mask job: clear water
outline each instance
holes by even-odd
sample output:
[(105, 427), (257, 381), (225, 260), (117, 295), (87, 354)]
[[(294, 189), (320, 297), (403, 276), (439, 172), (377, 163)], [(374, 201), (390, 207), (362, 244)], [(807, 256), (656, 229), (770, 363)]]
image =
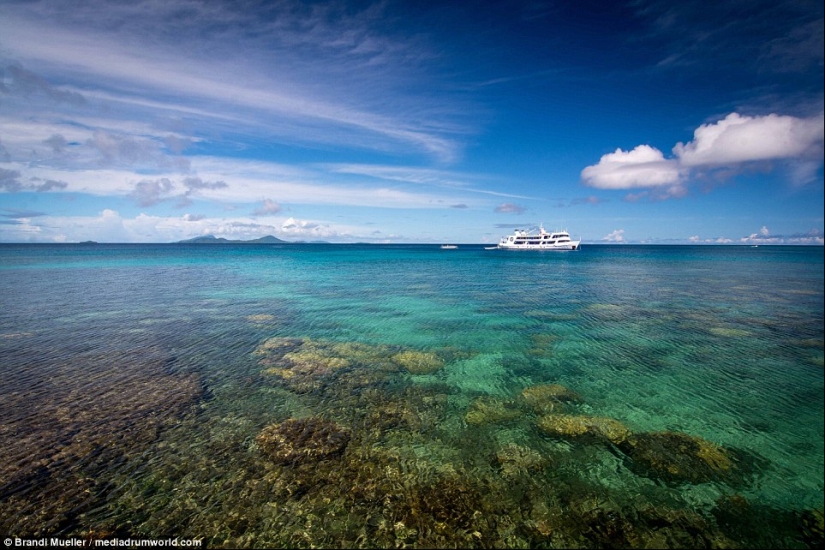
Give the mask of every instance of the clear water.
[[(586, 247), (574, 253), (489, 251), (475, 245), (447, 251), (436, 246), (314, 245), (0, 245), (0, 532), (15, 536), (194, 537), (210, 546), (463, 547), (737, 546), (800, 547), (822, 545), (823, 455), (823, 249), (818, 247)], [(346, 448), (322, 457), (303, 455), (287, 464), (272, 458), (259, 434), (269, 425), (310, 418), (332, 423), (348, 437)], [(646, 454), (600, 432), (559, 433), (540, 428), (543, 417), (614, 419), (641, 442), (646, 434), (682, 434), (694, 443), (670, 448), (663, 438)], [(524, 399), (526, 387), (560, 384), (579, 397), (540, 411)], [(693, 455), (697, 475), (673, 464), (681, 456)], [(716, 457), (695, 462), (695, 450), (703, 445)], [(424, 372), (404, 363), (403, 356), (428, 363)]]

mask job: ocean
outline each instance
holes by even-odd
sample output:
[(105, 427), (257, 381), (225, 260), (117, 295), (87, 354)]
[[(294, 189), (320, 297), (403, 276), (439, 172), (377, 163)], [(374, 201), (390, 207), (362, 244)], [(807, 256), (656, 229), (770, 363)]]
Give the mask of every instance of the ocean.
[(61, 537), (97, 541), (176, 540), (205, 547), (508, 547), (704, 547), (823, 547), (823, 247), (766, 246), (585, 246), (578, 252), (499, 251), (472, 244), (442, 251), (438, 245), (300, 244), (271, 245), (117, 244), (0, 245), (0, 534), (15, 538)]

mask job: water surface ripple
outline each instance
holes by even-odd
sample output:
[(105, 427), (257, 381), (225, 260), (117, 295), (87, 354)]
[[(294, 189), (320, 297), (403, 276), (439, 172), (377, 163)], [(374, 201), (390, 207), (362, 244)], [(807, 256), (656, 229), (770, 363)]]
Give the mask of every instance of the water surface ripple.
[(466, 245), (447, 252), (434, 245), (0, 245), (0, 531), (18, 537), (73, 536), (92, 538), (200, 538), (211, 547), (720, 547), (822, 547), (823, 511), (823, 249), (802, 247), (587, 246), (575, 253), (504, 252)]

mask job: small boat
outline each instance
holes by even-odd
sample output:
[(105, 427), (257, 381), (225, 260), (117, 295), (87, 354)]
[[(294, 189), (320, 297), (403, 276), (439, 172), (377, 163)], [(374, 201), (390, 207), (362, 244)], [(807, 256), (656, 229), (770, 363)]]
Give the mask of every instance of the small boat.
[(497, 247), (499, 249), (532, 250), (573, 251), (580, 248), (581, 240), (575, 241), (571, 240), (569, 233), (564, 230), (552, 232), (548, 232), (540, 225), (538, 233), (521, 230), (517, 229), (512, 235), (502, 237)]
[(443, 244), (440, 248), (444, 250), (453, 249), (457, 249), (458, 247), (457, 245)]

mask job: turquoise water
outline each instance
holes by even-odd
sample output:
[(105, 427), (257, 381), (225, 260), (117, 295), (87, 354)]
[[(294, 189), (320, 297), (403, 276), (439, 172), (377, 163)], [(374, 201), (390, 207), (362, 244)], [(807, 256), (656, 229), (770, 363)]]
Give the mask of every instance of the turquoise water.
[(823, 460), (823, 248), (815, 247), (588, 246), (574, 253), (488, 251), (477, 245), (445, 251), (434, 245), (0, 245), (0, 532), (14, 536), (169, 537), (200, 538), (209, 547), (433, 547), (673, 547), (742, 546), (803, 548), (822, 544)]

